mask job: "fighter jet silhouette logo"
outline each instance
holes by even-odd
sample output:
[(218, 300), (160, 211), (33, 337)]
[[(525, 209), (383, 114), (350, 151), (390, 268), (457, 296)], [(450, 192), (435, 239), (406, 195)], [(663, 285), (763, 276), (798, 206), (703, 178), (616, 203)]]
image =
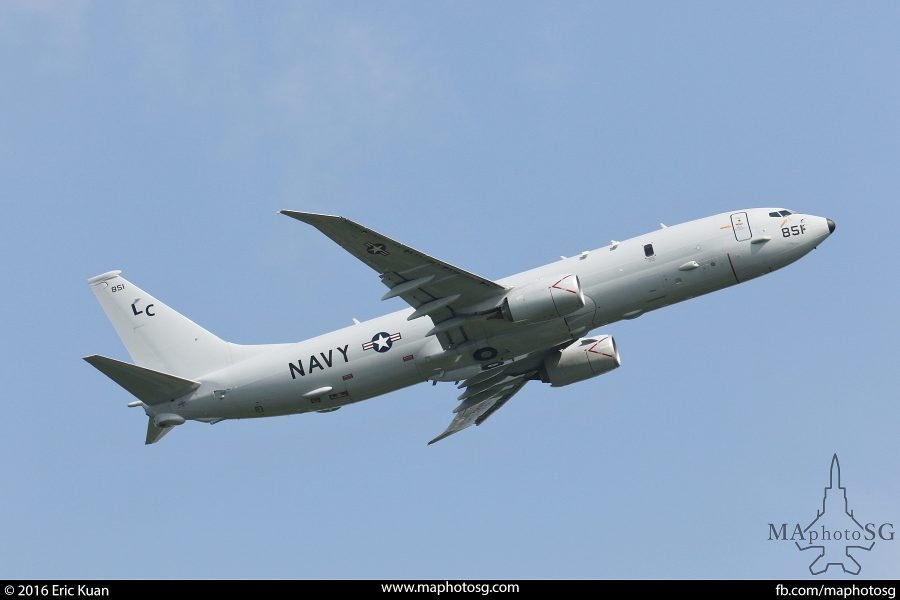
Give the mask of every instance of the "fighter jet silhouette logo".
[(818, 555), (808, 568), (813, 575), (824, 574), (831, 565), (840, 566), (845, 573), (858, 575), (862, 567), (850, 553), (854, 550), (872, 551), (874, 541), (867, 542), (867, 531), (856, 519), (853, 512), (849, 509), (846, 488), (841, 486), (840, 465), (836, 453), (832, 459), (829, 484), (824, 490), (823, 504), (816, 517), (804, 530), (805, 547), (795, 540), (798, 549), (802, 551), (817, 549)]

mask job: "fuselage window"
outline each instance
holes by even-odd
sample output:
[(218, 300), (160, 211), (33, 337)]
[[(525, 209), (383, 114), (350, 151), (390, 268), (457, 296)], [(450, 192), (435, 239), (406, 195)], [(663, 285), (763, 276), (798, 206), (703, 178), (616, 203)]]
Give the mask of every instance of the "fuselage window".
[(652, 244), (646, 244), (644, 247), (645, 256), (647, 257), (651, 257), (654, 255), (654, 251), (653, 246)]

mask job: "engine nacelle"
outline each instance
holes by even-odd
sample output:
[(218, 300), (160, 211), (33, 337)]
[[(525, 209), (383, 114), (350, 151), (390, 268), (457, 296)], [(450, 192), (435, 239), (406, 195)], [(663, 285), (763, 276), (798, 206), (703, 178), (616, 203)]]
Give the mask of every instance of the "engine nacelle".
[(514, 288), (503, 301), (502, 314), (508, 320), (514, 322), (526, 321), (538, 322), (570, 315), (585, 306), (585, 297), (577, 275), (569, 274), (545, 278)]
[(553, 352), (545, 359), (541, 372), (541, 380), (553, 387), (560, 387), (588, 379), (611, 371), (619, 367), (621, 363), (619, 354), (613, 336), (600, 335), (596, 337), (579, 339), (560, 351)]

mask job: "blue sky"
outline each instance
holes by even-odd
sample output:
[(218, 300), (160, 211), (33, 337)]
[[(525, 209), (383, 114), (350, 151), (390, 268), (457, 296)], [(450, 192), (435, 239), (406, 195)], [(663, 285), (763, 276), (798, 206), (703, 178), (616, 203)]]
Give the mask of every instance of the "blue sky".
[[(481, 3), (93, 3), (14, 0), (0, 4), (0, 248), (3, 252), (5, 417), (0, 424), (4, 486), (0, 576), (28, 579), (43, 577), (802, 577), (813, 558), (767, 539), (769, 521), (811, 521), (821, 501), (832, 453), (839, 454), (851, 505), (861, 520), (900, 522), (900, 475), (895, 245), (900, 177), (900, 6), (891, 2)], [(837, 234), (796, 265), (756, 281), (606, 328), (619, 341), (624, 367), (608, 375), (563, 390), (532, 383), (485, 425), (426, 448), (451, 419), (453, 386), (417, 386), (329, 414), (182, 427), (156, 446), (143, 447), (145, 418), (124, 405), (132, 398), (79, 359), (91, 353), (128, 357), (90, 293), (85, 278), (113, 268), (222, 337), (239, 343), (295, 341), (403, 307), (401, 301), (377, 302), (384, 290), (375, 275), (313, 229), (276, 214), (282, 208), (343, 214), (483, 276), (499, 277), (668, 224), (750, 206), (781, 206), (834, 218)], [(898, 576), (900, 539), (859, 555), (865, 576)]]

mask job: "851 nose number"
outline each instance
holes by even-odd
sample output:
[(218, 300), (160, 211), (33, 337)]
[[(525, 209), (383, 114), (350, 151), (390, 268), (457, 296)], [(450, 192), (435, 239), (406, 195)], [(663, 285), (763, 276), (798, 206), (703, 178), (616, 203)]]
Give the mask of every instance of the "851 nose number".
[(806, 230), (805, 224), (801, 224), (798, 226), (785, 227), (781, 229), (783, 237), (787, 238), (793, 236), (801, 235), (805, 234)]

